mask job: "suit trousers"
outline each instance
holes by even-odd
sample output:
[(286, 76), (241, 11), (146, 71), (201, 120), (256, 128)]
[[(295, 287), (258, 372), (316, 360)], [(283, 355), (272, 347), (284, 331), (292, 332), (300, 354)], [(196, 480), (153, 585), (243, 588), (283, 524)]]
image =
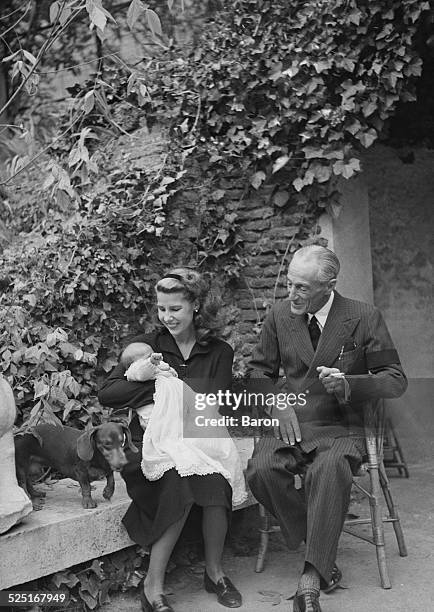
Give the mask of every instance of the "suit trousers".
[[(349, 504), (353, 473), (357, 472), (362, 460), (364, 444), (360, 439), (348, 437), (318, 439), (317, 447), (312, 452), (305, 452), (298, 444), (291, 446), (271, 436), (267, 436), (260, 439), (248, 464), (246, 475), (251, 490), (256, 499), (277, 519), (286, 542), (290, 549), (296, 549), (304, 539), (306, 543), (305, 561), (314, 566), (321, 575), (323, 584), (329, 583), (336, 558), (338, 543)], [(304, 485), (301, 490), (296, 489), (294, 475), (302, 475)]]

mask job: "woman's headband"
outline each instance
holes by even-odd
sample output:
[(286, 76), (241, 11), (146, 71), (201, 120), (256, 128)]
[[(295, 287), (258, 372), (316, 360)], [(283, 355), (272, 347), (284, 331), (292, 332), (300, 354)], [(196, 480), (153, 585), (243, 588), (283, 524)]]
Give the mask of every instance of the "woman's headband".
[(160, 282), (168, 278), (171, 278), (177, 280), (183, 284), (184, 283), (184, 279), (180, 275), (176, 274), (168, 273), (170, 274), (167, 274), (162, 278)]

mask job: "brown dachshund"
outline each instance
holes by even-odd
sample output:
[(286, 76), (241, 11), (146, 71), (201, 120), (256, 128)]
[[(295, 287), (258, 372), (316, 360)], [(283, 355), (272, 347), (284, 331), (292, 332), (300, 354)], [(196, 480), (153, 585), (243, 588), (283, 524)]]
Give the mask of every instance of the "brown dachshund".
[(96, 503), (91, 496), (91, 482), (100, 479), (103, 475), (107, 478), (107, 483), (103, 491), (103, 497), (109, 501), (113, 495), (115, 486), (113, 471), (118, 471), (128, 463), (123, 448), (124, 442), (134, 452), (139, 452), (131, 440), (131, 434), (126, 424), (108, 422), (84, 431), (69, 427), (46, 424), (37, 425), (29, 433), (15, 436), (15, 457), (17, 477), (19, 483), (31, 498), (41, 497), (41, 493), (34, 489), (29, 478), (29, 470), (33, 460), (53, 468), (63, 475), (79, 482), (82, 494), (82, 506), (87, 509), (97, 507)]

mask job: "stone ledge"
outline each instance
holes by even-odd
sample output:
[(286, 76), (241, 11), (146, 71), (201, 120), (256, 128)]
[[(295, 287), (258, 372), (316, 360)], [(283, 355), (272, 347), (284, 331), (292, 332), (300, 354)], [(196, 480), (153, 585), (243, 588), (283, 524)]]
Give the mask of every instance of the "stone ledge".
[[(24, 583), (133, 545), (121, 521), (130, 503), (123, 479), (116, 473), (116, 485), (114, 495), (110, 503), (103, 499), (102, 492), (106, 481), (93, 482), (92, 496), (98, 504), (97, 508), (85, 510), (81, 505), (81, 492), (78, 483), (70, 479), (63, 479), (54, 485), (38, 486), (47, 493), (43, 509), (30, 514), (19, 524), (0, 537), (0, 590)], [(244, 468), (252, 453), (253, 443), (252, 438), (241, 438), (235, 440)], [(249, 500), (235, 509), (240, 509), (256, 503), (250, 493)]]

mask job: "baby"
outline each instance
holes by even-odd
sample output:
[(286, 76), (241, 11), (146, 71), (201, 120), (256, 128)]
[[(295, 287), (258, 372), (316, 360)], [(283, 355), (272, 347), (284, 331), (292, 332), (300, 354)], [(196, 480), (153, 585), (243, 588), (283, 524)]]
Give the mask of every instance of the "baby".
[(233, 493), (232, 501), (234, 505), (242, 504), (247, 497), (242, 466), (234, 442), (224, 427), (223, 437), (202, 437), (192, 438), (183, 436), (184, 421), (188, 421), (194, 413), (194, 403), (195, 393), (189, 386), (179, 379), (175, 370), (162, 360), (162, 354), (153, 352), (152, 347), (145, 343), (138, 342), (129, 344), (121, 355), (121, 363), (126, 368), (125, 375), (128, 381), (144, 381), (149, 379), (149, 364), (155, 366), (155, 385), (154, 402), (136, 409), (141, 426), (144, 431), (142, 446), (142, 473), (151, 481), (159, 479), (167, 470), (175, 468), (181, 476), (220, 473), (231, 485)]
[[(124, 376), (129, 380), (140, 380), (140, 370), (150, 363), (158, 367), (156, 376), (173, 377), (177, 377), (176, 371), (162, 360), (162, 353), (154, 353), (151, 346), (143, 342), (135, 342), (128, 345), (124, 350), (121, 355), (120, 361), (126, 370)], [(136, 410), (141, 426), (144, 431), (148, 424), (151, 413), (155, 403), (150, 403)]]

